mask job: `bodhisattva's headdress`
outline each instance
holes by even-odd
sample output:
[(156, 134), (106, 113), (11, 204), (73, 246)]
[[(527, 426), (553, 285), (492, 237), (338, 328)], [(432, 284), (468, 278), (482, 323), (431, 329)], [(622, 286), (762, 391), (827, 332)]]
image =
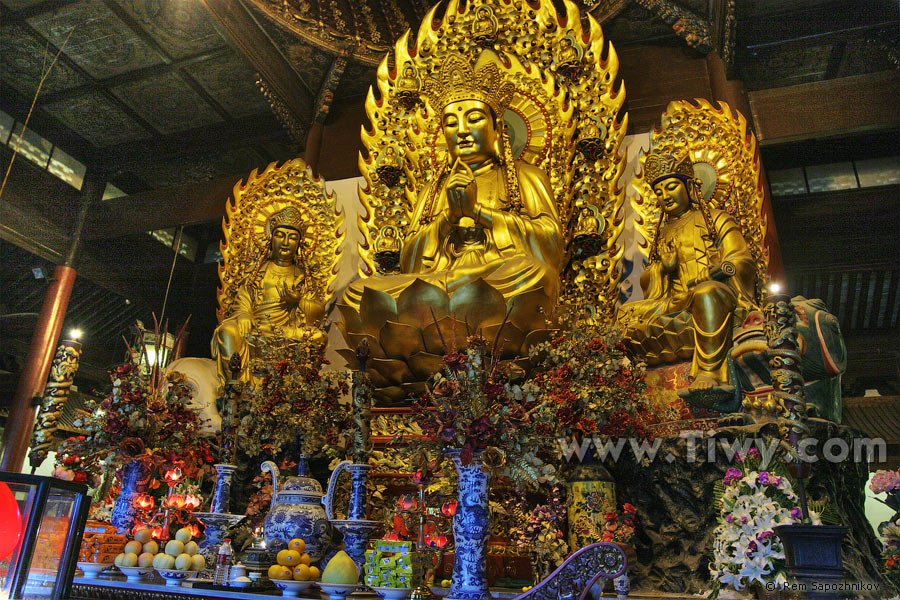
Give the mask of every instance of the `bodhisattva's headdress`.
[(290, 206), (269, 217), (268, 228), (270, 235), (277, 227), (285, 227), (290, 228), (302, 233), (304, 229), (303, 215), (297, 208)]
[(426, 78), (422, 92), (434, 109), (440, 111), (451, 103), (464, 100), (476, 100), (484, 102), (494, 110), (496, 116), (500, 117), (508, 106), (515, 93), (515, 85), (505, 80), (498, 65), (499, 59), (494, 52), (483, 51), (474, 67), (461, 55), (452, 55), (445, 60), (437, 77)]
[[(669, 178), (676, 178), (682, 181), (692, 202), (698, 204), (708, 232), (711, 239), (716, 243), (718, 237), (712, 222), (711, 214), (695, 175), (693, 164), (689, 155), (679, 158), (670, 154), (652, 153), (646, 156), (644, 164), (644, 179), (650, 182), (651, 187), (656, 185), (659, 181)], [(651, 261), (658, 259), (658, 245), (662, 222), (661, 220), (657, 227), (648, 255)]]
[(646, 158), (644, 164), (644, 180), (650, 182), (651, 187), (664, 178), (673, 177), (680, 179), (686, 184), (694, 178), (694, 174), (693, 165), (688, 155), (681, 160), (670, 154), (663, 154), (651, 153)]

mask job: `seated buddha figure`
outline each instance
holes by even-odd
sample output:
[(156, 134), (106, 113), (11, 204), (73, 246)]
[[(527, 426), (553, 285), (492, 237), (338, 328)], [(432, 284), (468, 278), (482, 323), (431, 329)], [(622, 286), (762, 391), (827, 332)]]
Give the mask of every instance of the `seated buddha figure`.
[(649, 263), (639, 279), (645, 299), (623, 305), (617, 317), (627, 342), (650, 365), (691, 358), (690, 384), (685, 395), (731, 390), (726, 359), (732, 345), (732, 330), (754, 306), (756, 274), (753, 257), (737, 222), (727, 212), (706, 206), (689, 157), (682, 160), (667, 154), (649, 154), (644, 165), (646, 179), (651, 185), (663, 214), (649, 252)]
[(315, 343), (323, 341), (324, 333), (315, 326), (325, 317), (324, 305), (305, 293), (306, 275), (300, 263), (298, 252), (303, 234), (302, 215), (296, 207), (289, 206), (270, 217), (266, 226), (269, 236), (269, 256), (250, 274), (239, 288), (232, 308), (216, 329), (211, 344), (212, 357), (216, 361), (221, 384), (228, 379), (230, 357), (236, 352), (241, 358), (241, 381), (249, 381), (251, 375), (247, 367), (252, 351), (254, 336), (270, 337), (277, 336), (291, 342), (310, 340)]
[(543, 170), (512, 158), (510, 140), (501, 117), (516, 88), (502, 76), (498, 57), (492, 51), (482, 51), (474, 67), (463, 57), (454, 56), (445, 61), (438, 77), (425, 80), (422, 94), (438, 113), (448, 153), (447, 161), (432, 182), (420, 193), (400, 251), (400, 273), (364, 278), (350, 285), (341, 302), (359, 311), (363, 291), (368, 288), (387, 293), (395, 299), (417, 279), (438, 286), (450, 296), (459, 288), (481, 279), (500, 292), (505, 301), (530, 291), (541, 290), (554, 304), (558, 296), (559, 274), (564, 252), (563, 235), (549, 177)]

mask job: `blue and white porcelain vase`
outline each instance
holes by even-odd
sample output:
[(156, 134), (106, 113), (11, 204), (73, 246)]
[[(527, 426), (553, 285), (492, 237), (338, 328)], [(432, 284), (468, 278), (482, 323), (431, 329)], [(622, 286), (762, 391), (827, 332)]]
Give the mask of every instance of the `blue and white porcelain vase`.
[(309, 476), (306, 455), (300, 455), (297, 477), (290, 477), (281, 486), (279, 469), (273, 461), (267, 461), (262, 464), (262, 471), (271, 473), (273, 494), (270, 509), (264, 521), (263, 536), (270, 554), (274, 556), (279, 551), (287, 548), (288, 543), (295, 538), (303, 539), (306, 543), (306, 552), (314, 562), (323, 557), (329, 524), (322, 502), (323, 494), (321, 486), (317, 481)]
[(230, 501), (230, 492), (234, 474), (237, 469), (237, 465), (217, 464), (214, 467), (217, 473), (217, 479), (213, 493), (210, 513), (228, 513)]
[(119, 534), (124, 535), (131, 533), (138, 512), (134, 505), (134, 498), (149, 491), (152, 472), (148, 464), (140, 460), (133, 460), (124, 466), (120, 493), (114, 504), (111, 515), (111, 524), (117, 528)]
[(245, 515), (213, 512), (208, 513), (202, 512), (196, 512), (192, 514), (199, 519), (205, 527), (204, 536), (198, 543), (199, 552), (205, 559), (207, 569), (214, 569), (219, 548), (226, 536), (227, 532), (243, 519)]
[(469, 465), (462, 465), (459, 450), (452, 450), (447, 453), (456, 468), (458, 476), (458, 507), (453, 520), (453, 531), (455, 544), (452, 583), (448, 596), (449, 600), (490, 600), (486, 574), (487, 546), (490, 530), (489, 507), (489, 495), (490, 473), (484, 469), (480, 456), (476, 454)]

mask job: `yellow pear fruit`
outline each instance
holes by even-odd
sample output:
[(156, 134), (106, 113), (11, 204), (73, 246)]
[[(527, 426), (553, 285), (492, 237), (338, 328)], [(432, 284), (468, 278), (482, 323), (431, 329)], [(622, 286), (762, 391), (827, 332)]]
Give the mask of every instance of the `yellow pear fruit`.
[(193, 541), (190, 541), (185, 544), (184, 552), (192, 556), (196, 555), (199, 551), (199, 547), (197, 543)]
[(339, 551), (327, 564), (321, 576), (322, 583), (331, 584), (344, 584), (348, 585), (357, 583), (359, 576), (358, 568), (354, 562), (345, 551)]
[(137, 565), (141, 567), (149, 567), (153, 566), (154, 555), (148, 552), (144, 552), (138, 556), (138, 561)]
[(190, 541), (192, 537), (190, 529), (185, 527), (178, 530), (175, 535), (175, 539), (185, 544)]
[(179, 540), (171, 540), (167, 542), (165, 549), (165, 553), (173, 557), (176, 557), (184, 552), (185, 544)]
[(155, 541), (151, 540), (143, 543), (143, 553), (149, 553), (155, 555), (159, 553), (159, 544)]
[(145, 544), (151, 541), (151, 535), (152, 531), (148, 527), (143, 529), (139, 530), (134, 534), (134, 540), (141, 543), (141, 544)]
[(114, 562), (115, 566), (121, 566), (126, 553), (122, 552), (115, 557)]
[(193, 554), (192, 557), (192, 565), (191, 570), (196, 571), (200, 571), (206, 569), (206, 565), (205, 556), (198, 554)]
[(125, 553), (131, 553), (140, 554), (143, 548), (143, 544), (137, 541), (132, 540), (126, 543), (124, 549)]
[(123, 558), (120, 566), (131, 567), (137, 566), (138, 559), (138, 555), (133, 552), (126, 552), (124, 558)]
[(175, 565), (175, 557), (165, 553), (161, 553), (156, 555), (153, 562), (153, 567), (160, 569), (173, 569)]
[(192, 561), (192, 557), (186, 553), (182, 553), (176, 557), (175, 562), (175, 568), (178, 570), (190, 570), (193, 563)]

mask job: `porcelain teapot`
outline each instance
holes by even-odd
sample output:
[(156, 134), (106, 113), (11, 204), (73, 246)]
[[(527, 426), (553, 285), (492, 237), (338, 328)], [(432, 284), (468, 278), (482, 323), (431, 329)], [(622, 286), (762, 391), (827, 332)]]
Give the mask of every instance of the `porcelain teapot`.
[(306, 455), (300, 455), (298, 467), (298, 476), (288, 478), (282, 482), (278, 466), (273, 461), (266, 461), (261, 466), (262, 471), (271, 473), (273, 491), (270, 509), (264, 521), (263, 536), (271, 556), (286, 548), (291, 539), (299, 538), (306, 542), (306, 552), (313, 562), (322, 559), (328, 539), (329, 524), (322, 502), (324, 495), (321, 486), (309, 473)]

